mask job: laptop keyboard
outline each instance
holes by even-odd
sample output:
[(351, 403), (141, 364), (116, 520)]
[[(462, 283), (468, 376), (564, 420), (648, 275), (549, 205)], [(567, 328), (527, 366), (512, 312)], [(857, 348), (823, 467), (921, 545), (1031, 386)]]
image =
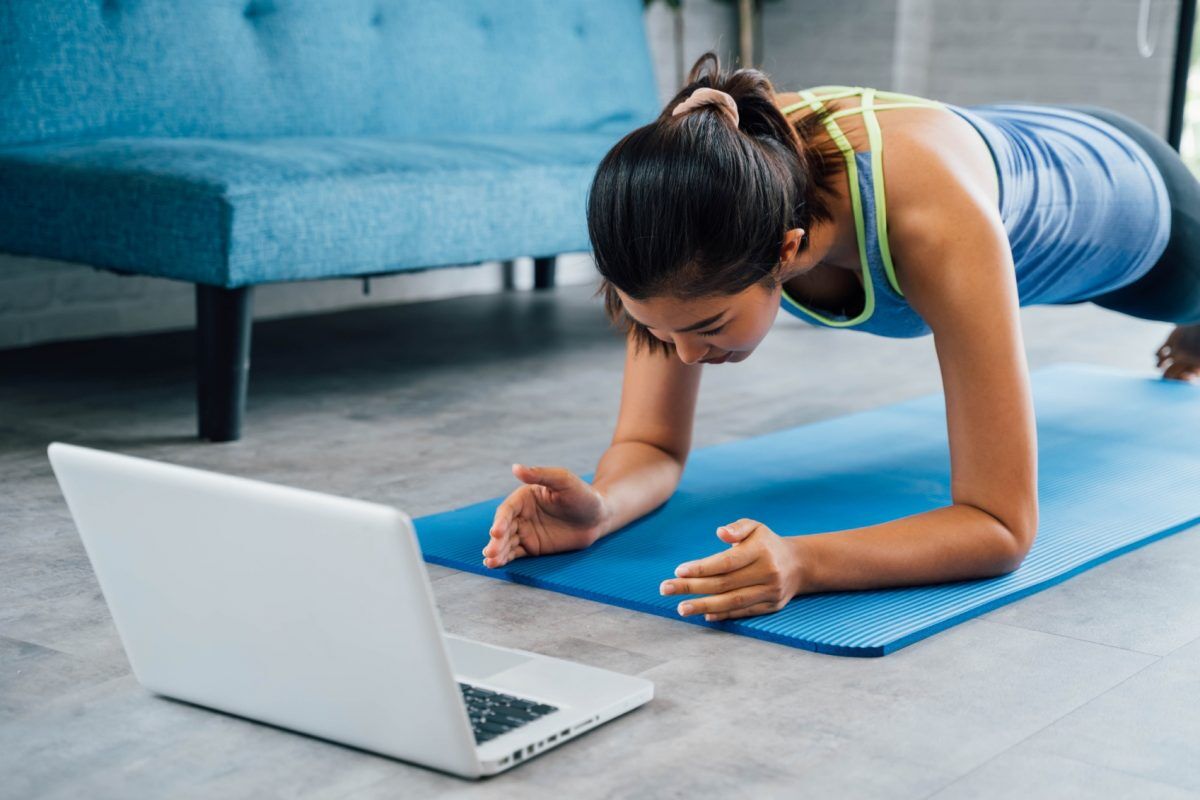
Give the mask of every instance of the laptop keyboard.
[(510, 731), (557, 710), (557, 707), (532, 701), (466, 684), (459, 683), (477, 744), (481, 744), (504, 733)]

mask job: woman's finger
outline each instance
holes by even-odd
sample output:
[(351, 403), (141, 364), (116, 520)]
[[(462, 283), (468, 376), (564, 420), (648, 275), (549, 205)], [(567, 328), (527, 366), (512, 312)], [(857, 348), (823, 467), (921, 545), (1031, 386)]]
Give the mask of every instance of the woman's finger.
[(744, 545), (737, 547), (732, 547), (708, 557), (694, 562), (687, 562), (678, 566), (675, 571), (675, 575), (682, 578), (705, 577), (729, 573), (746, 566), (758, 557), (758, 548), (751, 546)]
[(494, 537), (507, 532), (513, 521), (523, 513), (527, 491), (518, 489), (502, 502), (494, 514), (493, 522), (489, 533)]
[(681, 616), (689, 616), (695, 614), (721, 613), (772, 601), (776, 589), (763, 585), (742, 588), (729, 592), (685, 601), (679, 605), (678, 611)]
[(513, 542), (517, 540), (518, 519), (514, 518), (502, 533), (498, 534), (494, 533), (482, 550), (485, 566), (498, 566), (504, 562), (506, 553), (511, 547)]
[(486, 557), (495, 557), (501, 554), (506, 548), (511, 535), (507, 532), (490, 538), (482, 550), (482, 554)]
[(515, 549), (521, 545), (520, 536), (515, 533), (506, 540), (505, 546), (502, 551), (502, 558), (504, 562), (512, 560)]
[(483, 549), (484, 562), (485, 566), (492, 567), (498, 566), (504, 563), (506, 554), (511, 548), (511, 543), (516, 537), (506, 535), (503, 539), (492, 539), (487, 546)]
[(660, 595), (707, 594), (719, 594), (743, 587), (761, 584), (764, 576), (760, 574), (756, 564), (752, 564), (725, 574), (704, 578), (677, 578), (663, 581), (660, 587)]
[(519, 479), (528, 484), (539, 484), (554, 491), (563, 491), (572, 487), (574, 483), (574, 475), (567, 469), (560, 467), (525, 466), (520, 464), (513, 464), (513, 472)]
[(515, 515), (515, 511), (507, 501), (497, 509), (489, 534), (494, 538), (499, 538), (505, 534), (509, 525), (512, 521)]
[(736, 544), (741, 542), (751, 534), (762, 524), (752, 519), (742, 518), (734, 522), (724, 525), (717, 529), (717, 537), (730, 544)]
[(489, 559), (485, 559), (485, 566), (492, 568), (501, 567), (515, 559), (529, 554), (514, 536), (512, 541), (517, 542), (505, 550), (503, 555)]
[(496, 556), (500, 554), (508, 547), (511, 540), (515, 537), (515, 533), (517, 529), (517, 522), (514, 518), (512, 522), (505, 526), (503, 530), (499, 531), (495, 528), (492, 529), (489, 540), (482, 550), (483, 555), (488, 556)]
[(713, 614), (706, 614), (705, 621), (716, 621), (761, 615), (764, 614), (773, 613), (777, 610), (774, 603), (759, 603), (743, 608), (725, 612), (721, 612)]
[(507, 539), (515, 534), (519, 518), (523, 512), (528, 492), (520, 488), (503, 501), (496, 510), (489, 533), (490, 538), (483, 550), (483, 555), (495, 557), (502, 553), (507, 544)]

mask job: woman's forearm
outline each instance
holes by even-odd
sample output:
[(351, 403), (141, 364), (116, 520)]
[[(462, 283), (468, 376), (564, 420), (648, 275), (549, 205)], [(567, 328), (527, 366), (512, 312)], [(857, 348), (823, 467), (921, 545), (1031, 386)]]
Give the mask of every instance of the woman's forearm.
[(955, 504), (880, 524), (829, 533), (791, 537), (802, 561), (802, 593), (853, 590), (924, 584), (996, 576), (1016, 569), (1026, 553), (1021, 540), (1031, 541), (1032, 537), (1018, 537), (998, 519), (979, 508), (963, 504)]
[(684, 468), (677, 459), (661, 449), (645, 442), (620, 442), (610, 446), (600, 459), (591, 485), (606, 499), (607, 519), (601, 536), (618, 529), (658, 507), (674, 493)]

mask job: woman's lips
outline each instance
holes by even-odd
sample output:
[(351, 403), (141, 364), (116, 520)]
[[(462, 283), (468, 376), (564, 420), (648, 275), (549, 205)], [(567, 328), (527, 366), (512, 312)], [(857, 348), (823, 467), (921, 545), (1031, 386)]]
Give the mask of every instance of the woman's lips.
[(723, 363), (729, 359), (731, 353), (727, 353), (718, 359), (703, 359), (701, 363), (718, 364)]

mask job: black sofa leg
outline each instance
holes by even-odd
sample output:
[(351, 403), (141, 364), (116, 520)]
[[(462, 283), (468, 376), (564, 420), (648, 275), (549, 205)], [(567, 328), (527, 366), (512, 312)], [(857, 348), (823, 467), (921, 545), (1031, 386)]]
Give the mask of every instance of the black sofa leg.
[(251, 334), (253, 286), (233, 289), (196, 284), (197, 393), (199, 438), (217, 442), (233, 441), (239, 439), (247, 390)]
[(534, 289), (540, 289), (554, 288), (555, 283), (555, 275), (556, 257), (552, 256), (548, 257), (534, 257)]

